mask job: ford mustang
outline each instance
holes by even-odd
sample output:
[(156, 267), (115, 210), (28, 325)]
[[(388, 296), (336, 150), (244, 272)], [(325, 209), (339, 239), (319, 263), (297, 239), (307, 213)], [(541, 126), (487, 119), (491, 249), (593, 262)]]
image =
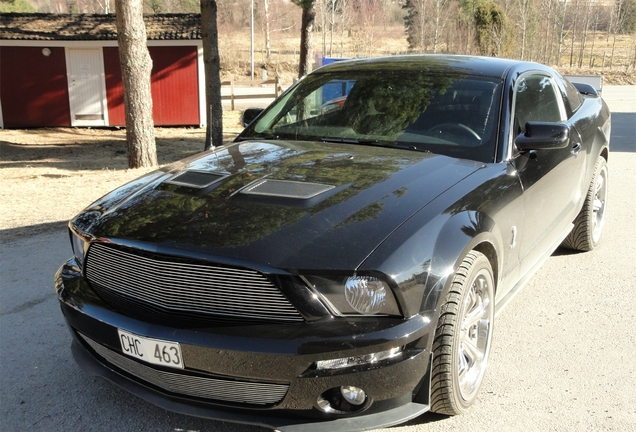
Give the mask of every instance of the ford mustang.
[(58, 270), (55, 287), (61, 308), (72, 334), (72, 352), (78, 364), (90, 374), (104, 377), (135, 395), (169, 410), (213, 419), (266, 426), (283, 431), (361, 430), (398, 424), (429, 411), (451, 415), (463, 413), (475, 402), (487, 368), (495, 317), (558, 246), (589, 252), (599, 244), (607, 203), (610, 114), (606, 104), (592, 86), (569, 82), (555, 71), (537, 63), (467, 56), (404, 56), (338, 62), (316, 70), (290, 88), (265, 110), (245, 110), (245, 130), (231, 143), (163, 167), (109, 193), (76, 216), (69, 225), (73, 257)]

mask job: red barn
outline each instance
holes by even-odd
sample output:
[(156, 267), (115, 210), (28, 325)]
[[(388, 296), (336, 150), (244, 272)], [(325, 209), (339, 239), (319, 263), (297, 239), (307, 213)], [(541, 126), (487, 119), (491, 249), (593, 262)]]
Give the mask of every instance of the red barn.
[[(0, 14), (0, 127), (9, 128), (72, 126), (125, 126), (122, 80), (117, 43), (115, 15), (13, 14)], [(145, 16), (149, 52), (153, 61), (152, 84), (154, 122), (157, 126), (190, 125), (202, 126), (205, 122), (205, 91), (199, 14), (159, 14)]]

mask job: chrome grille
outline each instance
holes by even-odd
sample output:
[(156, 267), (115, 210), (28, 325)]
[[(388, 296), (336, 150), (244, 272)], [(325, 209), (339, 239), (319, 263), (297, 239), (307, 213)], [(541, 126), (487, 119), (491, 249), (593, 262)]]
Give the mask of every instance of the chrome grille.
[(292, 322), (301, 322), (303, 318), (282, 293), (261, 273), (248, 269), (224, 267), (182, 261), (176, 258), (152, 254), (142, 255), (142, 251), (125, 250), (94, 242), (89, 249), (86, 261), (86, 278), (94, 289), (105, 301), (131, 315), (154, 314), (159, 319), (179, 318), (187, 320), (218, 317), (233, 320), (258, 320)]
[(200, 398), (244, 404), (261, 405), (273, 405), (279, 403), (285, 396), (289, 386), (284, 384), (261, 383), (204, 377), (167, 372), (155, 369), (128, 358), (105, 347), (80, 333), (79, 334), (96, 353), (109, 363), (118, 368), (138, 378), (166, 391), (177, 394)]

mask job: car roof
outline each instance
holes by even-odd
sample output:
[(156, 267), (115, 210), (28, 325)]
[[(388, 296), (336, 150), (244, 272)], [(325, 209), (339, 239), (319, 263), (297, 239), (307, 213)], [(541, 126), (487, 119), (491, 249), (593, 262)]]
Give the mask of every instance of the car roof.
[(531, 63), (501, 58), (474, 56), (450, 55), (401, 55), (381, 57), (338, 61), (317, 69), (314, 73), (324, 73), (345, 71), (366, 70), (426, 70), (434, 73), (455, 74), (477, 76), (483, 76), (503, 79), (511, 67), (526, 64), (530, 67)]

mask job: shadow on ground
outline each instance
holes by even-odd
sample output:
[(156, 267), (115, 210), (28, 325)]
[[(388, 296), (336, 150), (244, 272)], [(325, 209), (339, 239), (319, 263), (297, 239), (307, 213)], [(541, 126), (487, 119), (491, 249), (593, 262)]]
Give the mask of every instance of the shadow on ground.
[[(55, 132), (56, 138), (61, 137), (57, 142), (46, 144), (24, 144), (0, 140), (0, 154), (2, 158), (0, 166), (7, 168), (33, 168), (38, 167), (77, 171), (103, 169), (123, 170), (128, 168), (127, 155), (127, 145), (121, 131), (111, 130), (98, 130), (94, 132), (101, 137), (92, 137), (85, 139), (82, 134), (74, 133), (72, 129), (57, 128)], [(189, 130), (175, 129), (170, 137), (156, 137), (156, 144), (158, 160), (160, 165), (176, 161), (203, 151), (205, 140), (205, 132), (198, 129)], [(236, 134), (229, 133), (224, 135), (224, 141), (229, 142), (235, 138)], [(33, 135), (35, 143), (42, 132), (37, 135), (34, 130)], [(27, 130), (22, 132), (28, 136), (31, 131)], [(69, 140), (64, 142), (65, 137)]]
[(610, 146), (611, 152), (636, 152), (636, 139), (634, 138), (636, 135), (636, 113), (612, 113), (612, 126)]
[(28, 226), (25, 226), (0, 230), (0, 243), (11, 243), (16, 241), (23, 237), (31, 236), (39, 234), (48, 233), (56, 231), (61, 231), (66, 229), (69, 221), (57, 221), (55, 222), (51, 222)]

